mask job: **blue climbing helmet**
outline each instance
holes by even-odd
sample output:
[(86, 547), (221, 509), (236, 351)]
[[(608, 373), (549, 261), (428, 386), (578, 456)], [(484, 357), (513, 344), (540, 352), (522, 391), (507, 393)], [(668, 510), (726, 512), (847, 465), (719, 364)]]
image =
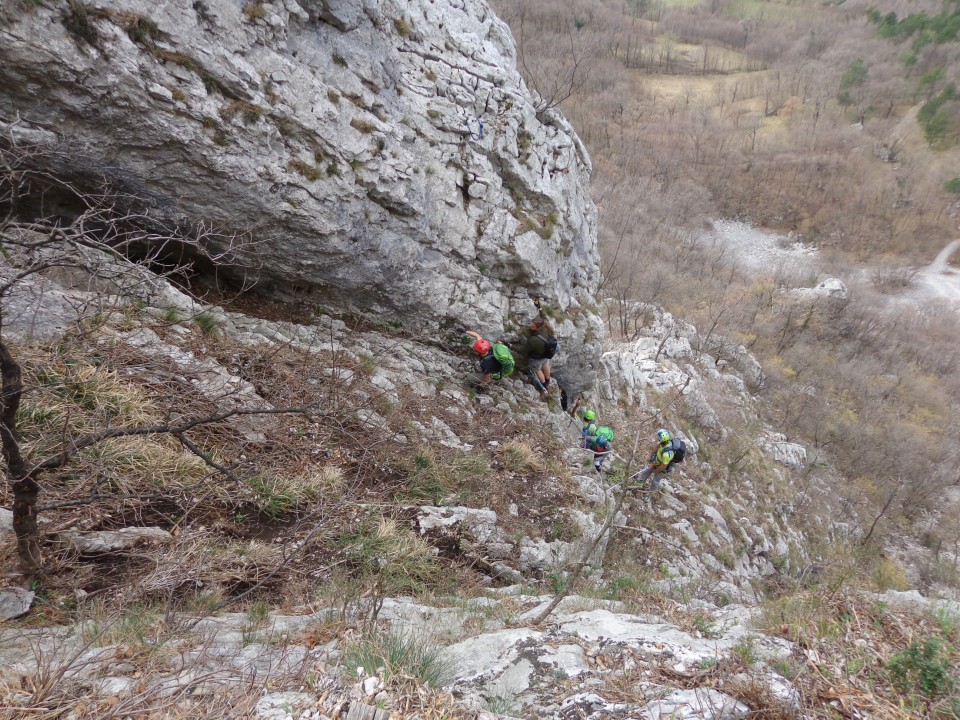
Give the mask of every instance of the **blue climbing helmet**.
[(671, 436), (669, 432), (665, 429), (660, 428), (657, 432), (658, 443), (662, 444), (666, 443), (671, 440)]

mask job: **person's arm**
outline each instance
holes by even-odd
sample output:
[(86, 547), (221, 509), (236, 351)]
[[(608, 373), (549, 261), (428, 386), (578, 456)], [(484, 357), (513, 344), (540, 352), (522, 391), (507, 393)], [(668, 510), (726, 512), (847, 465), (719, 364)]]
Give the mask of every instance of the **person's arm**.
[[(539, 296), (534, 299), (534, 304), (538, 312), (538, 316), (542, 318), (549, 323), (549, 316), (545, 312), (542, 306), (542, 300)], [(550, 334), (553, 334), (552, 330)]]
[(475, 332), (471, 331), (466, 331), (465, 329), (464, 334), (474, 338), (476, 340), (483, 340), (482, 336)]
[(648, 467), (654, 468), (657, 464), (657, 453), (659, 449), (659, 444), (654, 446), (652, 453), (649, 456), (648, 463)]

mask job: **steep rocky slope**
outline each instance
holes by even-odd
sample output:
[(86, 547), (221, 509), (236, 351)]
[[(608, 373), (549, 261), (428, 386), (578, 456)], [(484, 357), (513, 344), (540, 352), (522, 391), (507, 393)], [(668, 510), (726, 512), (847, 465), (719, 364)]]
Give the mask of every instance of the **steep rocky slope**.
[[(508, 28), (481, 2), (456, 3), (392, 0), (362, 2), (233, 1), (89, 3), (67, 0), (9, 6), (0, 18), (0, 59), (6, 76), (0, 96), (0, 130), (8, 143), (51, 145), (58, 151), (42, 165), (80, 187), (95, 191), (103, 178), (131, 195), (126, 201), (158, 223), (212, 223), (249, 240), (217, 274), (242, 282), (256, 275), (259, 290), (284, 299), (371, 312), (419, 330), (468, 325), (494, 335), (527, 315), (530, 296), (540, 296), (570, 319), (563, 327), (571, 384), (590, 386), (600, 330), (580, 303), (591, 296), (599, 280), (594, 208), (586, 192), (591, 161), (564, 117), (537, 104), (515, 70), (514, 48)], [(34, 199), (45, 215), (75, 216), (79, 209), (77, 199), (60, 196)]]
[[(902, 644), (877, 637), (852, 645), (860, 631), (856, 597), (833, 599), (839, 586), (819, 585), (817, 537), (844, 538), (849, 530), (810, 480), (804, 448), (763, 426), (756, 391), (764, 372), (748, 352), (703, 352), (697, 330), (653, 306), (626, 309), (638, 322), (631, 342), (603, 341), (593, 209), (586, 192), (590, 161), (567, 122), (525, 89), (514, 69), (510, 34), (482, 3), (230, 1), (8, 3), (0, 13), (0, 192), (14, 223), (3, 225), (0, 276), (6, 282), (102, 191), (144, 245), (173, 227), (189, 231), (213, 221), (209, 242), (230, 245), (229, 265), (199, 266), (179, 290), (138, 267), (123, 286), (71, 270), (23, 275), (2, 295), (3, 342), (21, 365), (28, 385), (18, 417), (20, 437), (29, 457), (41, 458), (93, 430), (220, 418), (170, 435), (86, 445), (43, 478), (42, 549), (48, 572), (36, 593), (26, 588), (0, 596), (3, 617), (34, 610), (2, 632), (1, 707), (79, 719), (170, 712), (207, 717), (791, 717), (838, 700), (829, 678), (846, 674), (860, 712), (872, 712), (860, 689), (884, 676), (876, 658), (903, 646), (904, 621), (869, 601), (860, 612)], [(463, 382), (474, 360), (451, 330), (460, 324), (507, 336), (532, 315), (531, 295), (544, 296), (564, 353), (556, 359), (569, 392), (617, 428), (617, 454), (600, 477), (573, 421), (518, 377), (478, 395)], [(870, 674), (852, 671), (786, 609), (755, 606), (770, 589), (829, 586), (821, 623), (842, 628), (852, 647), (868, 649)], [(405, 676), (381, 658), (350, 660), (357, 648), (393, 632), (445, 648), (450, 671), (431, 680)], [(654, 496), (634, 493), (624, 477), (642, 461), (652, 431), (663, 424), (688, 441), (689, 457)], [(256, 275), (260, 297), (210, 305), (180, 291), (222, 275), (236, 281)], [(5, 508), (0, 508), (0, 564), (13, 582), (15, 549)], [(544, 624), (533, 621), (584, 565), (583, 577)], [(73, 247), (91, 268), (118, 262), (80, 242)]]
[[(529, 385), (513, 379), (476, 398), (460, 383), (467, 356), (320, 315), (310, 323), (278, 322), (201, 305), (161, 282), (146, 303), (35, 280), (18, 297), (24, 312), (6, 330), (20, 356), (34, 358), (53, 347), (78, 373), (62, 385), (73, 395), (110, 406), (118, 377), (149, 392), (154, 404), (170, 403), (169, 413), (191, 413), (199, 396), (218, 407), (276, 407), (292, 389), (319, 388), (338, 409), (321, 425), (300, 417), (230, 419), (212, 439), (222, 459), (233, 446), (246, 453), (236, 470), (252, 482), (164, 479), (147, 467), (137, 472), (161, 497), (98, 499), (100, 510), (70, 504), (86, 492), (83, 472), (68, 474), (45, 491), (45, 547), (64, 583), (53, 579), (22, 627), (4, 628), (1, 685), (8, 708), (61, 708), (79, 718), (171, 708), (213, 717), (313, 718), (445, 717), (685, 718), (792, 717), (851, 702), (862, 712), (894, 712), (893, 706), (862, 691), (887, 671), (880, 660), (910, 640), (909, 626), (931, 633), (930, 607), (918, 596), (875, 599), (813, 592), (806, 606), (756, 607), (764, 586), (812, 581), (804, 530), (836, 532), (829, 524), (805, 523), (797, 508), (769, 502), (792, 486), (804, 464), (803, 449), (769, 433), (756, 438), (771, 459), (734, 477), (717, 462), (729, 408), (753, 423), (755, 364), (744, 354), (737, 369), (694, 354), (695, 330), (654, 309), (636, 342), (608, 345), (600, 390), (586, 398), (603, 416), (616, 419), (622, 456), (610, 464), (616, 478), (629, 458), (631, 440), (662, 411), (699, 418), (686, 427), (691, 456), (657, 498), (629, 497), (614, 520), (615, 530), (589, 559), (590, 577), (539, 626), (533, 621), (553, 598), (533, 589), (563, 586), (624, 488), (589, 473), (590, 456), (572, 447), (578, 429), (555, 407), (541, 403)], [(333, 466), (341, 468), (320, 495), (290, 509), (292, 523), (260, 536), (238, 538), (265, 472), (287, 481), (285, 493)], [(428, 688), (404, 676), (412, 667), (374, 656), (354, 675), (358, 649), (390, 632), (445, 650), (446, 668)], [(380, 586), (419, 592), (407, 578), (411, 553), (457, 580), (413, 599), (377, 594)], [(261, 582), (261, 597), (281, 599), (289, 614), (273, 613), (256, 602), (243, 614), (210, 612), (210, 603), (246, 585)], [(106, 548), (107, 531), (137, 518), (160, 518), (172, 533), (141, 531), (138, 549)], [(121, 446), (84, 460), (121, 487), (130, 481)], [(71, 312), (102, 310), (86, 354), (77, 346)], [(363, 534), (366, 519), (390, 518), (389, 546)], [(434, 489), (417, 472), (442, 457), (449, 459)], [(43, 617), (83, 619), (79, 626), (35, 627)], [(223, 490), (229, 513), (218, 518), (206, 507)], [(34, 400), (24, 409), (32, 430), (45, 409)], [(96, 598), (107, 593), (123, 614), (104, 613)], [(338, 566), (367, 583), (345, 588)], [(826, 645), (820, 633), (847, 638), (842, 650)], [(292, 470), (270, 447), (299, 455)], [(517, 456), (523, 441), (536, 442), (538, 453)], [(51, 363), (45, 378), (53, 393), (60, 385)], [(912, 609), (895, 615), (887, 605), (904, 600)], [(256, 465), (265, 454), (277, 463), (270, 471)], [(283, 385), (286, 366), (301, 384)], [(1, 550), (10, 558), (12, 545), (7, 529)], [(944, 628), (958, 608), (945, 604)], [(255, 371), (266, 360), (274, 366), (265, 376)], [(847, 672), (844, 690), (833, 686)]]

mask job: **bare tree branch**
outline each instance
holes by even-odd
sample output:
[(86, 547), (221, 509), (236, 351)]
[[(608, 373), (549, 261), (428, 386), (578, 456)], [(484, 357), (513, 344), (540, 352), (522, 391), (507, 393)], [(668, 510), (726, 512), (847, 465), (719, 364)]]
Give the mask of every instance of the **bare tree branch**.
[(62, 467), (79, 451), (98, 444), (108, 439), (122, 437), (168, 434), (176, 436), (202, 425), (212, 424), (237, 416), (262, 415), (278, 415), (301, 414), (313, 419), (326, 416), (322, 414), (311, 414), (311, 407), (257, 409), (238, 408), (205, 417), (197, 418), (177, 425), (163, 424), (125, 428), (111, 428), (84, 436), (73, 441), (59, 452), (29, 469), (28, 475), (32, 475), (36, 472)]

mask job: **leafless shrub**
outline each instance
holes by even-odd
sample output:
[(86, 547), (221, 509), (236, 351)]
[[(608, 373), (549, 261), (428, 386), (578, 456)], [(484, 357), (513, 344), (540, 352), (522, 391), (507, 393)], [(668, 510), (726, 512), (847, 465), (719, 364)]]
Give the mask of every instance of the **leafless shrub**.
[[(192, 430), (247, 416), (284, 413), (290, 410), (240, 403), (215, 406), (207, 414), (190, 419), (161, 414), (135, 390), (106, 369), (76, 363), (76, 359), (37, 363), (32, 379), (16, 358), (8, 336), (0, 336), (3, 389), (0, 405), (0, 436), (13, 499), (14, 524), (22, 573), (28, 581), (40, 570), (41, 556), (37, 518), (40, 477), (92, 459), (99, 461), (111, 454), (129, 465), (123, 472), (98, 479), (88, 490), (91, 501), (98, 501), (104, 487), (121, 500), (134, 495), (135, 487), (123, 482), (138, 465), (159, 487), (188, 468), (183, 462), (163, 470), (154, 464), (164, 453), (148, 440), (161, 435), (173, 439), (210, 471), (232, 476), (232, 470), (202, 450), (190, 436)], [(242, 244), (237, 236), (215, 234), (202, 225), (185, 228), (165, 225), (138, 208), (141, 199), (123, 194), (106, 177), (95, 191), (87, 191), (38, 167), (64, 163), (59, 151), (20, 146), (10, 137), (0, 142), (0, 207), (6, 211), (0, 226), (0, 237), (5, 263), (0, 286), (0, 299), (5, 300), (44, 274), (56, 273), (128, 301), (145, 297), (143, 289), (158, 289), (162, 279), (182, 270), (181, 260), (193, 253), (215, 266), (233, 263)], [(74, 218), (28, 218), (47, 191), (59, 194), (77, 209)], [(61, 397), (49, 406), (20, 404), (48, 386)], [(91, 322), (90, 309), (82, 305), (72, 308), (80, 327)], [(55, 434), (43, 426), (59, 416), (64, 418)], [(32, 421), (37, 432), (33, 438), (22, 436)], [(71, 408), (86, 422), (70, 421)]]
[[(582, 90), (591, 80), (595, 55), (597, 51), (592, 34), (580, 32), (582, 28), (580, 16), (571, 17), (569, 25), (561, 41), (563, 50), (559, 57), (545, 63), (538, 52), (529, 52), (528, 46), (538, 41), (525, 31), (526, 13), (521, 11), (518, 18), (518, 28), (517, 43), (519, 64), (527, 82), (536, 94), (536, 111), (540, 114), (558, 106)], [(554, 39), (546, 41), (553, 44)], [(545, 41), (540, 37), (539, 42)]]
[(909, 288), (912, 284), (917, 272), (915, 268), (903, 266), (885, 266), (873, 270), (870, 274), (870, 279), (874, 288), (885, 294), (896, 294)]

